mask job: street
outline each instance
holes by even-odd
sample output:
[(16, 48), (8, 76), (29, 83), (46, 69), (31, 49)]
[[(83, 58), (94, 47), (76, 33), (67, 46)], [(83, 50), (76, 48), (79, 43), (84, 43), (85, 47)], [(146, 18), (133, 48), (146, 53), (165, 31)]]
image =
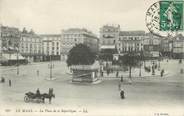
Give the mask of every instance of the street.
[[(50, 76), (50, 70), (48, 67), (49, 62), (33, 63), (34, 64), (23, 65), (19, 66), (19, 75), (17, 75), (17, 67), (0, 67), (1, 76), (5, 77), (5, 83), (0, 83), (1, 94), (0, 98), (1, 102), (2, 102), (8, 106), (14, 104), (17, 106), (29, 106), (31, 105), (40, 107), (47, 106), (52, 106), (61, 107), (65, 106), (84, 107), (95, 107), (97, 106), (103, 109), (103, 108), (107, 107), (108, 108), (112, 107), (125, 108), (133, 107), (137, 109), (142, 108), (151, 108), (156, 109), (168, 107), (172, 107), (173, 109), (177, 109), (183, 107), (184, 101), (183, 99), (184, 95), (184, 75), (179, 73), (182, 66), (184, 68), (184, 64), (179, 64), (177, 60), (170, 60), (167, 63), (165, 59), (161, 64), (161, 68), (165, 69), (169, 73), (163, 77), (158, 76), (152, 77), (133, 77), (132, 84), (128, 84), (125, 79), (122, 85), (122, 87), (125, 92), (125, 99), (120, 99), (120, 94), (118, 88), (119, 78), (106, 79), (102, 78), (101, 83), (93, 84), (71, 83), (71, 75), (67, 74), (68, 69), (65, 62), (53, 62), (54, 66), (53, 71), (53, 77), (57, 79), (53, 80), (47, 80)], [(25, 103), (24, 100), (25, 93), (30, 91), (35, 93), (37, 88), (39, 88), (41, 93), (48, 93), (49, 88), (53, 88), (56, 97), (52, 99), (52, 104), (49, 104), (47, 99), (45, 104), (41, 103)], [(12, 85), (10, 88), (8, 85), (8, 80), (12, 80)], [(39, 70), (39, 75), (37, 75), (37, 70)]]

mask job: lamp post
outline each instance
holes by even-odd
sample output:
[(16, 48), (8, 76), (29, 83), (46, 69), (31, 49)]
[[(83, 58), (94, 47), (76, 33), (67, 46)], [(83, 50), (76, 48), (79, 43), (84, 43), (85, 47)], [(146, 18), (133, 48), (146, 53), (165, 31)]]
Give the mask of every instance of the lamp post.
[(152, 65), (152, 75), (155, 75), (155, 62), (153, 60)]
[(141, 62), (140, 65), (139, 77), (141, 77), (142, 73), (141, 75)]
[(19, 54), (19, 49), (17, 47), (17, 75), (19, 75), (19, 57), (18, 54), (19, 56), (18, 52)]
[(159, 72), (161, 67), (160, 64), (161, 58), (159, 58), (158, 61), (159, 65), (158, 63), (158, 70)]
[(52, 64), (52, 55), (50, 55), (50, 64), (48, 66), (50, 70), (50, 80), (52, 80), (52, 69), (54, 68), (54, 64)]
[(141, 47), (140, 59), (140, 68), (139, 75), (141, 78), (142, 74), (142, 70), (141, 72), (142, 64), (142, 60), (143, 52)]

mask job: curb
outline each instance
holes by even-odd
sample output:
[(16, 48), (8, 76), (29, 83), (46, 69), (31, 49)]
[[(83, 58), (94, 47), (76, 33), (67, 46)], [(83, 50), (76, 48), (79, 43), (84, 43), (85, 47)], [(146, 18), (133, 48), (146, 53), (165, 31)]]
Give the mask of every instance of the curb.
[[(167, 73), (163, 75), (163, 77), (162, 77), (159, 75), (154, 75), (144, 76), (138, 77), (140, 76), (136, 77), (131, 77), (135, 79), (145, 78), (152, 77), (150, 78), (158, 77), (162, 78), (166, 76), (170, 74), (168, 73)], [(105, 80), (116, 79), (122, 79), (119, 77), (99, 77), (99, 79)], [(122, 77), (125, 78), (129, 78), (127, 75), (126, 77)]]
[(91, 82), (72, 82), (70, 79), (69, 83), (71, 84), (75, 84), (88, 85), (93, 85), (101, 83), (102, 81), (103, 80), (99, 79), (95, 81), (90, 83)]

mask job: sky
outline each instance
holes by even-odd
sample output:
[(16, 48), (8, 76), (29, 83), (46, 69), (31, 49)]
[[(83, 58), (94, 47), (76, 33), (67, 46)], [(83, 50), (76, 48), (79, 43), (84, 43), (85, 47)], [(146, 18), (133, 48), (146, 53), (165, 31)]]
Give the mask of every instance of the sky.
[(32, 29), (39, 34), (56, 34), (61, 33), (61, 29), (76, 28), (86, 28), (98, 35), (99, 32), (99, 28), (106, 24), (118, 24), (121, 26), (121, 30), (125, 31), (130, 30), (143, 30), (147, 31), (145, 20), (145, 16), (147, 9), (157, 0), (0, 0), (0, 24), (8, 26), (18, 27), (21, 31), (24, 26), (29, 30)]

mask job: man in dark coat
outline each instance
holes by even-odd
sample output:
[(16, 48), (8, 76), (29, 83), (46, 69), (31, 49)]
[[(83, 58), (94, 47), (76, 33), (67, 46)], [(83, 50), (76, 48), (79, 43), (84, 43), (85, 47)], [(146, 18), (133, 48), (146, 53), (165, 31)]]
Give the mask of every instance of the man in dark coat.
[(125, 90), (121, 90), (120, 93), (121, 98), (124, 99), (125, 98), (124, 91)]
[(3, 77), (1, 77), (1, 82), (4, 83), (5, 82), (5, 78)]
[(9, 87), (11, 87), (11, 80), (9, 80)]
[(39, 87), (36, 91), (36, 93), (35, 97), (40, 97), (40, 94)]

